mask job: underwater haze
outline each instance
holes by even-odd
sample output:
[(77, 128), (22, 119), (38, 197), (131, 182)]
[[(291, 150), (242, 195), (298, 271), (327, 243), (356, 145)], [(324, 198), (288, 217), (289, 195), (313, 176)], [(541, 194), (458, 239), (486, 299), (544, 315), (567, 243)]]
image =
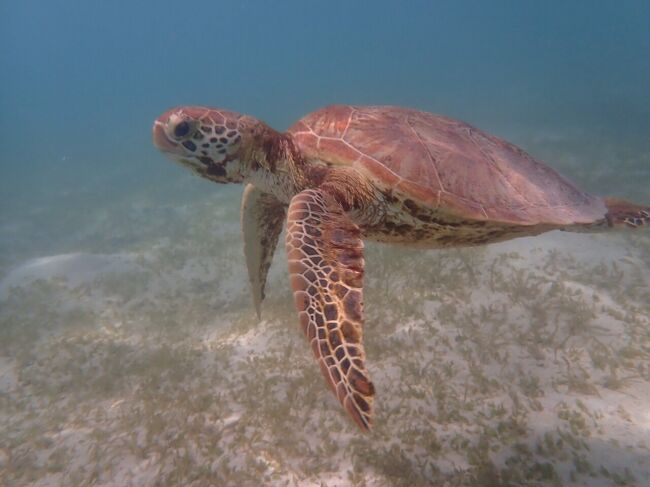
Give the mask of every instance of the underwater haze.
[(260, 322), (249, 295), (239, 224), (240, 185), (223, 186), (199, 179), (161, 155), (151, 144), (153, 119), (175, 105), (206, 105), (254, 115), (281, 131), (306, 114), (328, 104), (401, 105), (458, 118), (520, 146), (589, 192), (650, 204), (650, 3), (646, 1), (274, 1), (24, 1), (0, 4), (0, 486), (204, 486), (648, 486), (650, 480), (650, 232), (551, 233), (477, 248), (426, 250), (367, 243), (365, 290), (367, 365), (377, 391), (373, 432), (364, 435), (348, 418), (323, 381), (295, 314), (283, 249), (276, 251)]

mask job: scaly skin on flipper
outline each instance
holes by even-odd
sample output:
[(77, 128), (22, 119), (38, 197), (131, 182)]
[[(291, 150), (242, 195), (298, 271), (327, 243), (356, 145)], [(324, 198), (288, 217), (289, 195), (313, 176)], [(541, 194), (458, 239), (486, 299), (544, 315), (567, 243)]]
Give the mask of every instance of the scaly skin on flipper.
[(363, 275), (364, 269), (363, 246), (359, 228), (347, 217), (339, 203), (324, 190), (310, 189), (300, 193), (292, 199), (288, 212), (286, 245), (291, 282), (301, 325), (309, 341), (325, 378), (335, 394), (357, 424), (364, 430), (370, 429), (374, 394), (374, 387), (365, 366), (365, 354), (362, 342), (363, 312)]
[(604, 198), (608, 211), (606, 215), (606, 221), (609, 227), (622, 227), (635, 228), (650, 225), (650, 207), (646, 207), (632, 203), (619, 198)]
[(241, 210), (241, 221), (244, 240), (244, 249), (254, 305), (259, 319), (261, 315), (261, 304), (265, 296), (265, 287), (267, 276), (283, 225), (286, 214), (286, 206), (269, 193), (264, 193), (250, 183), (245, 188), (242, 199)]

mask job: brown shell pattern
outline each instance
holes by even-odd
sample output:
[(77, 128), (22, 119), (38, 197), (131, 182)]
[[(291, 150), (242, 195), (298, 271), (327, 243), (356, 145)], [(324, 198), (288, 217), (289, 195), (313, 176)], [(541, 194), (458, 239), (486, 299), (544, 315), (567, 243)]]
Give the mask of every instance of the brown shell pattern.
[(577, 223), (589, 223), (602, 219), (607, 211), (602, 199), (581, 191), (551, 168), (536, 160), (516, 146), (460, 121), (416, 110), (389, 106), (369, 106), (365, 107), (333, 105), (311, 113), (292, 126), (289, 131), (308, 160), (319, 160), (328, 164), (351, 166), (368, 176), (380, 188), (459, 217), (530, 225), (544, 223), (561, 225)]

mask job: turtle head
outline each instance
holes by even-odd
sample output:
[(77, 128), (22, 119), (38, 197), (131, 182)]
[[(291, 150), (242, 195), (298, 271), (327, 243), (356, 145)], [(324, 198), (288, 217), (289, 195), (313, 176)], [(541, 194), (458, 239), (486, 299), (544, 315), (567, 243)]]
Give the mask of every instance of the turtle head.
[(166, 112), (156, 119), (153, 128), (153, 144), (172, 159), (182, 164), (201, 176), (219, 183), (242, 183), (246, 177), (251, 144), (256, 127), (264, 122), (230, 111), (200, 107), (177, 107)]

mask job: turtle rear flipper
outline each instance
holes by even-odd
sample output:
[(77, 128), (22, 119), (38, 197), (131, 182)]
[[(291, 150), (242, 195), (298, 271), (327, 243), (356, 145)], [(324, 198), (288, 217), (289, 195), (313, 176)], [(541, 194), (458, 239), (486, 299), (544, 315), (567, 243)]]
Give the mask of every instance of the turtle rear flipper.
[(617, 198), (604, 198), (608, 211), (605, 218), (609, 227), (622, 227), (635, 228), (650, 225), (650, 207), (646, 207), (639, 205)]
[(359, 228), (348, 218), (340, 204), (332, 196), (322, 189), (309, 189), (298, 194), (291, 201), (288, 213), (286, 245), (289, 269), (296, 307), (299, 313), (301, 325), (311, 345), (326, 380), (341, 403), (363, 431), (371, 428), (374, 387), (365, 366), (365, 354), (362, 342), (363, 312), (363, 277), (364, 269), (363, 246)]

